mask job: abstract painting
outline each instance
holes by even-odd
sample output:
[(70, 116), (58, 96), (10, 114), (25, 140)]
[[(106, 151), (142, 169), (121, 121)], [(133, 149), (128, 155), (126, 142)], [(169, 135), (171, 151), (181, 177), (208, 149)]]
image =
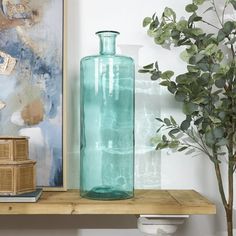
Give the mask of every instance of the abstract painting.
[(37, 161), (37, 185), (46, 187), (61, 188), (65, 186), (63, 178), (63, 167), (64, 163), (63, 156), (63, 86), (64, 82), (63, 73), (63, 67), (64, 21), (64, 4), (63, 0), (0, 0), (0, 135), (10, 136), (17, 135), (29, 136), (30, 158)]

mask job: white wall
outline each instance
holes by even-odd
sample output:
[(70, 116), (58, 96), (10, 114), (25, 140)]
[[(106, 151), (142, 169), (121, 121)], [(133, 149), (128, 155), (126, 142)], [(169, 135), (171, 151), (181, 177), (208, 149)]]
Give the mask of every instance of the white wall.
[[(79, 61), (83, 56), (96, 53), (98, 41), (94, 33), (99, 30), (106, 29), (118, 30), (121, 34), (118, 39), (118, 44), (126, 45), (125, 49), (136, 58), (137, 67), (149, 63), (158, 59), (161, 68), (174, 70), (178, 73), (184, 70), (184, 66), (178, 57), (180, 50), (168, 51), (156, 46), (148, 36), (142, 26), (142, 20), (145, 16), (149, 16), (156, 12), (160, 15), (165, 6), (171, 6), (180, 17), (185, 14), (183, 7), (190, 0), (149, 0), (145, 1), (139, 0), (101, 0), (97, 1), (91, 0), (68, 0), (67, 24), (68, 44), (68, 77), (69, 97), (68, 101), (70, 117), (68, 139), (70, 144), (69, 153), (69, 165), (68, 172), (69, 188), (79, 188), (79, 141), (78, 132), (79, 116), (75, 111), (79, 109), (78, 89)], [(137, 143), (136, 178), (136, 187), (144, 187), (176, 189), (195, 189), (217, 204), (217, 216), (192, 216), (175, 236), (197, 236), (201, 235), (208, 236), (223, 236), (225, 228), (224, 213), (221, 206), (212, 164), (205, 158), (201, 156), (195, 157), (184, 156), (183, 154), (172, 154), (164, 151), (160, 159), (160, 153), (152, 151), (148, 139), (155, 133), (156, 125), (154, 118), (159, 115), (176, 115), (181, 118), (178, 105), (164, 92), (160, 90), (157, 84), (137, 74), (136, 83), (137, 98), (136, 109), (136, 139)], [(25, 235), (47, 235), (90, 236), (109, 235), (118, 236), (123, 235), (136, 236), (143, 235), (135, 229), (135, 219), (127, 217), (125, 218), (105, 219), (108, 228), (114, 228), (117, 221), (117, 228), (127, 228), (118, 230), (112, 229), (107, 230), (101, 229), (80, 229), (83, 225), (83, 220), (90, 220), (93, 225), (86, 228), (96, 228), (106, 227), (101, 222), (103, 218), (88, 218), (84, 219), (63, 217), (43, 217), (31, 218), (31, 224), (24, 223), (30, 218), (16, 218), (13, 224), (10, 218), (0, 218), (0, 235)]]
[[(220, 201), (212, 165), (207, 159), (201, 156), (195, 157), (184, 156), (183, 154), (169, 154), (164, 151), (160, 162), (160, 154), (148, 151), (148, 140), (155, 132), (157, 125), (154, 118), (159, 115), (165, 116), (172, 115), (176, 116), (180, 119), (179, 105), (169, 98), (166, 93), (159, 89), (158, 85), (145, 78), (137, 73), (136, 80), (136, 125), (136, 135), (136, 187), (156, 187), (181, 189), (195, 189), (219, 205)], [(98, 50), (98, 41), (94, 33), (99, 30), (108, 29), (118, 30), (121, 34), (118, 38), (118, 44), (133, 45), (128, 48), (130, 53), (135, 54), (135, 45), (139, 49), (134, 56), (136, 59), (136, 67), (150, 63), (158, 59), (160, 67), (164, 69), (172, 69), (178, 73), (185, 69), (184, 64), (178, 57), (180, 50), (169, 51), (155, 45), (151, 39), (146, 34), (146, 30), (142, 28), (142, 21), (145, 16), (149, 16), (156, 12), (160, 15), (166, 6), (170, 6), (175, 9), (179, 17), (185, 15), (184, 6), (191, 1), (187, 0), (150, 0), (146, 1), (136, 0), (121, 0), (117, 1), (105, 0), (94, 1), (90, 0), (82, 0), (78, 1), (74, 0), (78, 9), (78, 15), (73, 25), (78, 27), (78, 39), (76, 40), (79, 53), (77, 60), (86, 55), (93, 54)], [(220, 206), (217, 207), (218, 216), (192, 216), (176, 236), (192, 235), (190, 236), (204, 235), (208, 236), (215, 235), (223, 235), (224, 227), (224, 213)], [(94, 232), (81, 230), (81, 234), (90, 236)], [(139, 129), (142, 126), (148, 130), (145, 137), (145, 130)], [(138, 235), (138, 232), (134, 232), (128, 234)], [(143, 99), (147, 99), (145, 103), (140, 103)], [(140, 170), (140, 166), (146, 167)], [(140, 148), (141, 144), (145, 146)]]

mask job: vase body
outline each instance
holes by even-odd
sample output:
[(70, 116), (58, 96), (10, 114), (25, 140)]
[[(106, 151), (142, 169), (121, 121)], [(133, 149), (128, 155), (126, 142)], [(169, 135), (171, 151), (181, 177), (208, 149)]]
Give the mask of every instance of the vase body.
[(118, 32), (112, 31), (101, 31), (96, 33), (100, 39), (100, 54), (86, 57), (81, 60), (80, 77), (80, 103), (81, 122), (80, 145), (80, 193), (82, 197), (100, 200), (110, 200), (125, 199), (133, 197), (134, 187), (134, 63), (132, 58), (115, 54), (115, 42)]

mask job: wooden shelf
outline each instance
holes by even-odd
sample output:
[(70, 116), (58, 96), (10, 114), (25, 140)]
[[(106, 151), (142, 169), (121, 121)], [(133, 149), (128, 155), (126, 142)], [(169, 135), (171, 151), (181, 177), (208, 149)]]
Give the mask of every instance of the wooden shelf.
[(37, 215), (44, 214), (73, 215), (71, 214), (82, 215), (108, 214), (147, 215), (160, 215), (185, 214), (189, 215), (198, 214), (216, 214), (216, 206), (194, 190), (135, 190), (135, 197), (132, 199), (116, 201), (101, 201), (89, 200), (81, 198), (78, 190), (70, 190), (66, 192), (44, 192), (38, 203), (0, 203), (0, 215)]

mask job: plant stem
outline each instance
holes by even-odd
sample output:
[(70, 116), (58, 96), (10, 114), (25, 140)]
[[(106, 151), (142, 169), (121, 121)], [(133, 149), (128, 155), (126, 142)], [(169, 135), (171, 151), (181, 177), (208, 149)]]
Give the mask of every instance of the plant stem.
[(211, 23), (204, 20), (201, 20), (203, 23), (208, 24), (208, 25), (213, 27), (219, 30), (220, 28), (216, 26)]
[(227, 207), (225, 207), (226, 216), (227, 222), (227, 228), (228, 236), (233, 236), (233, 198), (234, 190), (233, 183), (234, 185), (233, 176), (233, 166), (231, 161), (230, 160), (232, 157), (231, 158), (229, 154), (228, 171), (228, 202)]
[(222, 15), (222, 24), (224, 24), (224, 21), (225, 11), (227, 7), (227, 1), (225, 1), (225, 3)]
[(198, 134), (200, 138), (202, 144), (204, 148), (204, 149), (211, 160), (211, 157), (213, 160), (213, 157), (210, 153), (206, 145), (205, 144), (205, 143), (201, 134), (198, 132)]
[(202, 146), (194, 136), (193, 134), (193, 136), (188, 133), (189, 132), (183, 131), (183, 133), (184, 133), (195, 142), (199, 145), (200, 148), (197, 148), (202, 151), (208, 155), (209, 154), (207, 149), (205, 150), (204, 146)]
[(197, 146), (187, 143), (183, 142), (185, 143), (180, 143), (184, 146), (186, 146), (194, 148), (206, 154), (207, 154), (203, 149)]
[(233, 220), (233, 211), (232, 207), (231, 209), (227, 208), (229, 209), (226, 209), (226, 213), (227, 225), (227, 230), (228, 236), (233, 236), (233, 222), (232, 224)]
[[(234, 62), (236, 52), (235, 51), (232, 43), (230, 47), (231, 51), (233, 60)], [(230, 36), (227, 36), (227, 38), (230, 42), (231, 39)]]
[(229, 161), (228, 172), (228, 202), (228, 206), (229, 207), (225, 208), (226, 212), (227, 224), (228, 236), (233, 236), (233, 172), (231, 163)]
[(222, 23), (218, 12), (216, 7), (215, 0), (212, 1), (212, 2), (216, 15), (219, 22), (222, 27), (223, 27), (223, 23)]
[(219, 163), (215, 162), (217, 163), (214, 163), (215, 167), (215, 171), (218, 183), (218, 186), (220, 194), (222, 201), (223, 204), (225, 209), (227, 209), (228, 205), (226, 200), (223, 184), (222, 177), (220, 168)]
[[(226, 209), (225, 207), (226, 213), (228, 235), (229, 236), (233, 236), (233, 198), (234, 190), (233, 185), (234, 161), (234, 139), (235, 127), (235, 123), (233, 118), (231, 115), (230, 119), (230, 123), (227, 129), (229, 143), (227, 147), (228, 149), (228, 203)], [(234, 77), (228, 80), (228, 88), (229, 92), (233, 92), (233, 87)], [(229, 107), (230, 110), (234, 108), (235, 104), (234, 103), (234, 98), (230, 95), (228, 95), (228, 99), (232, 102), (231, 103)], [(231, 48), (233, 55), (234, 53), (233, 44), (232, 46), (231, 44)], [(230, 66), (234, 66), (233, 64)]]

